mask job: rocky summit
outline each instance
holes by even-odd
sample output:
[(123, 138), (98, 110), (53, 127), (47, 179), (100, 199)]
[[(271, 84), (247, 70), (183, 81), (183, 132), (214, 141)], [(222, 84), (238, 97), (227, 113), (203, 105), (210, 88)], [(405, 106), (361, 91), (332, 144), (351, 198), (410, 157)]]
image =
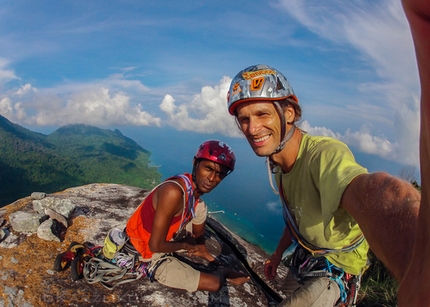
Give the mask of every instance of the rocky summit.
[[(54, 270), (54, 263), (57, 255), (66, 251), (73, 242), (95, 246), (102, 246), (107, 233), (114, 227), (124, 227), (128, 219), (149, 192), (139, 188), (114, 184), (90, 184), (51, 194), (38, 192), (19, 200), (0, 209), (0, 306), (164, 306), (275, 306), (282, 298), (282, 294), (279, 290), (280, 278), (271, 283), (264, 279), (263, 263), (267, 256), (262, 250), (238, 237), (212, 218), (208, 217), (206, 235), (206, 243), (210, 252), (218, 259), (221, 265), (249, 274), (251, 280), (239, 286), (228, 283), (216, 293), (201, 291), (191, 293), (181, 290), (168, 288), (150, 280), (146, 277), (119, 285), (113, 289), (109, 289), (98, 283), (90, 283), (84, 278), (72, 278), (70, 268), (62, 271)], [(209, 272), (215, 269), (203, 261), (188, 258), (184, 255), (178, 255), (186, 261), (192, 261), (198, 269)], [(279, 270), (281, 274), (279, 278), (285, 277), (285, 270)]]

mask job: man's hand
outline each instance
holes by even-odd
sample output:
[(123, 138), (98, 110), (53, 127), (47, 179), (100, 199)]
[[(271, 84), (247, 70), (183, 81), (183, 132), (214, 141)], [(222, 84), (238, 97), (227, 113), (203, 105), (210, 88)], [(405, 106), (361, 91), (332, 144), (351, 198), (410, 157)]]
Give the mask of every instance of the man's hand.
[(267, 279), (272, 280), (275, 278), (277, 269), (281, 261), (281, 257), (280, 257), (275, 253), (274, 252), (266, 261), (264, 265), (264, 273)]

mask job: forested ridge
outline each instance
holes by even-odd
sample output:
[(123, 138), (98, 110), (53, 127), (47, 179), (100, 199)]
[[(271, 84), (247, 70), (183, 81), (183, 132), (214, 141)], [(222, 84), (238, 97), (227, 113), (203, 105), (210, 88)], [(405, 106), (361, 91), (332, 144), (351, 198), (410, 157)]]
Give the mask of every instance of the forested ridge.
[(149, 166), (151, 153), (132, 140), (126, 137), (118, 130), (113, 131), (85, 125), (70, 125), (64, 126), (48, 135), (34, 132), (11, 122), (0, 115), (0, 207), (10, 203), (20, 198), (28, 196), (35, 191), (50, 193), (60, 191), (70, 187), (78, 186), (90, 183), (113, 183), (124, 184), (149, 189), (161, 181), (161, 176), (156, 167)]

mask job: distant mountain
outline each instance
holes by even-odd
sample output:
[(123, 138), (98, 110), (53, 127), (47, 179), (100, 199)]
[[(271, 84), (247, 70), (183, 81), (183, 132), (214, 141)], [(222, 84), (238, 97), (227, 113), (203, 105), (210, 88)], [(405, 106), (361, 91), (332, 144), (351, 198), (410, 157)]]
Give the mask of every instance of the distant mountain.
[(149, 189), (161, 181), (161, 176), (156, 167), (150, 167), (150, 152), (140, 146), (132, 140), (126, 137), (118, 130), (113, 131), (85, 125), (67, 125), (48, 135), (34, 132), (13, 123), (0, 115), (0, 207), (38, 191), (49, 193), (59, 191), (71, 187), (92, 183), (113, 183), (124, 184)]

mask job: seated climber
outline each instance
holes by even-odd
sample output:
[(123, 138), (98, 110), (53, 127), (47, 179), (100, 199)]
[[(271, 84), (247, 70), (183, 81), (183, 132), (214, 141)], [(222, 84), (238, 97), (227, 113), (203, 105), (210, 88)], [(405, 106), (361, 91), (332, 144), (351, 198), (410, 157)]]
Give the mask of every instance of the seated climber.
[[(185, 250), (189, 256), (196, 256), (215, 263), (216, 259), (206, 249), (204, 236), (207, 208), (204, 202), (200, 199), (202, 195), (211, 191), (234, 169), (235, 157), (233, 150), (225, 143), (214, 140), (209, 140), (200, 145), (194, 158), (192, 174), (186, 173), (171, 177), (155, 188), (151, 192), (133, 214), (126, 225), (126, 232), (132, 245), (140, 254), (144, 261), (149, 261), (148, 270), (153, 272), (155, 280), (166, 286), (189, 291), (204, 290), (213, 292), (219, 290), (224, 284), (227, 279), (235, 284), (241, 284), (247, 281), (249, 277), (242, 273), (221, 267), (212, 273), (201, 272), (171, 255), (173, 252)], [(178, 235), (182, 235), (187, 224), (192, 226), (192, 235), (178, 238)]]

